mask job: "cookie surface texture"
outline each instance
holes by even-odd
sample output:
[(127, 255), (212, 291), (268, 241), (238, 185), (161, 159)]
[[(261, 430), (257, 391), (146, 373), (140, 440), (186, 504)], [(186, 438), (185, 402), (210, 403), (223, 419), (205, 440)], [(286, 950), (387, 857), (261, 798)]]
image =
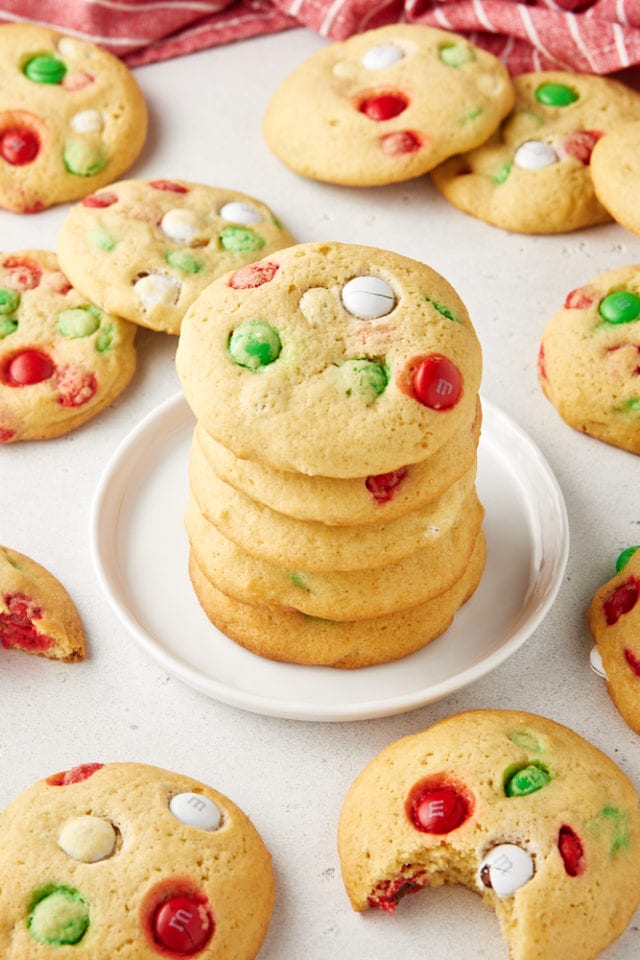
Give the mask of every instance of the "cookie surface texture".
[(144, 97), (132, 73), (121, 60), (95, 44), (36, 25), (11, 24), (0, 26), (0, 206), (16, 212), (36, 212), (52, 205), (77, 199), (118, 178), (133, 164), (144, 144), (147, 128), (147, 109)]
[(451, 529), (435, 542), (396, 562), (358, 570), (309, 571), (298, 567), (278, 565), (248, 553), (224, 535), (202, 515), (192, 495), (187, 505), (185, 524), (190, 544), (200, 566), (210, 580), (224, 593), (241, 601), (298, 610), (310, 616), (336, 620), (352, 620), (376, 617), (408, 608), (435, 598), (450, 588), (463, 576), (480, 534), (484, 511), (475, 492), (468, 499)]
[(207, 468), (207, 462), (195, 443), (191, 450), (190, 473), (190, 490), (202, 513), (218, 530), (248, 553), (276, 564), (313, 570), (360, 570), (397, 562), (417, 551), (437, 543), (451, 530), (463, 512), (469, 512), (471, 500), (474, 494), (476, 473), (475, 465), (471, 468), (434, 502), (387, 523), (340, 526), (326, 524), (320, 521), (302, 521), (271, 510), (225, 483)]
[(111, 184), (108, 189), (87, 197), (72, 208), (60, 231), (58, 243), (58, 256), (63, 267), (75, 285), (105, 309), (143, 326), (177, 335), (184, 312), (208, 284), (219, 275), (237, 269), (295, 241), (265, 204), (237, 191), (177, 180), (127, 180)]
[(608, 131), (595, 145), (591, 159), (591, 173), (597, 196), (612, 218), (636, 235), (640, 234), (640, 119), (622, 124)]
[(195, 552), (191, 553), (189, 567), (190, 578), (200, 604), (212, 623), (225, 634), (255, 654), (280, 661), (329, 666), (344, 669), (353, 669), (392, 661), (411, 654), (424, 647), (448, 628), (458, 610), (474, 592), (483, 573), (486, 554), (484, 535), (480, 532), (459, 580), (435, 598), (400, 611), (366, 619), (338, 621), (309, 616), (293, 608), (246, 603), (222, 592), (209, 580), (199, 564)]
[(0, 443), (57, 437), (78, 427), (107, 407), (129, 383), (136, 367), (135, 325), (105, 312), (77, 291), (62, 272), (55, 254), (41, 250), (28, 250), (13, 254), (0, 254)]
[(500, 61), (456, 34), (425, 26), (398, 24), (365, 32), (322, 49), (292, 72), (276, 90), (264, 113), (263, 130), (267, 144), (284, 163), (299, 174), (313, 179), (353, 186), (369, 186), (402, 181), (423, 174), (452, 154), (472, 149), (485, 141), (512, 107), (514, 94), (510, 77)]
[(512, 960), (592, 960), (627, 928), (640, 901), (640, 817), (636, 789), (620, 768), (607, 756), (570, 729), (546, 718), (518, 711), (478, 710), (450, 716), (424, 731), (392, 743), (366, 765), (346, 795), (339, 820), (338, 845), (345, 889), (355, 911), (376, 907), (392, 913), (402, 895), (442, 884), (460, 884), (475, 892), (495, 911)]
[(37, 562), (26, 556), (7, 547), (0, 546), (0, 644), (6, 649), (15, 649), (52, 659), (68, 662), (84, 659), (86, 652), (85, 632), (78, 612), (70, 596), (59, 580)]
[(482, 367), (481, 348), (464, 304), (448, 282), (427, 265), (400, 255), (370, 247), (333, 243), (310, 243), (290, 247), (211, 283), (184, 316), (176, 357), (178, 374), (188, 403), (205, 430), (237, 457), (258, 460), (280, 470), (338, 478), (362, 477), (393, 471), (431, 456), (474, 416)]
[(48, 960), (55, 956), (72, 956), (81, 960), (164, 960), (195, 956), (203, 960), (254, 960), (268, 926), (275, 892), (270, 856), (252, 822), (233, 802), (212, 788), (189, 777), (137, 763), (89, 763), (53, 775), (31, 786), (0, 813), (0, 870), (13, 881), (0, 889), (0, 954), (7, 960)]
[(638, 382), (638, 355), (640, 351), (640, 266), (634, 265), (607, 272), (569, 293), (562, 308), (551, 318), (542, 336), (538, 362), (538, 376), (543, 391), (569, 425), (598, 439), (634, 453), (640, 453), (640, 386)]
[(595, 592), (588, 609), (588, 623), (601, 657), (607, 680), (607, 688), (614, 703), (627, 724), (636, 732), (640, 732), (640, 551), (636, 546), (622, 554), (616, 565), (616, 574)]
[(551, 234), (565, 232), (609, 221), (611, 216), (596, 196), (590, 168), (591, 153), (599, 139), (618, 124), (640, 118), (640, 94), (611, 78), (559, 71), (543, 71), (519, 75), (513, 81), (516, 93), (515, 107), (497, 132), (481, 147), (446, 161), (431, 172), (432, 179), (439, 191), (455, 206), (464, 212), (505, 230), (531, 234)]
[(433, 502), (477, 463), (477, 450), (482, 420), (481, 406), (479, 400), (471, 424), (463, 426), (448, 444), (427, 460), (384, 474), (348, 479), (315, 476), (276, 470), (257, 460), (241, 460), (216, 441), (198, 424), (195, 430), (192, 448), (197, 447), (216, 476), (259, 503), (281, 513), (302, 520), (317, 521), (336, 526), (387, 522)]

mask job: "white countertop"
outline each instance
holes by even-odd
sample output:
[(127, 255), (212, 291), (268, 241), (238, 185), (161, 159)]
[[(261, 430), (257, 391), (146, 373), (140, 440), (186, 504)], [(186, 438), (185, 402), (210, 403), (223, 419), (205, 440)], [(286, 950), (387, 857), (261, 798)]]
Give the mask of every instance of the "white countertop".
[[(282, 166), (261, 140), (260, 122), (267, 100), (280, 79), (325, 42), (306, 30), (295, 30), (138, 69), (136, 75), (150, 106), (151, 130), (143, 155), (126, 176), (180, 178), (234, 188), (266, 201), (298, 240), (334, 240), (382, 247), (422, 260), (448, 278), (466, 303), (484, 349), (483, 396), (508, 413), (537, 445), (555, 474), (566, 499), (571, 537), (567, 570), (552, 610), (524, 644), (494, 671), (444, 699), (400, 715), (339, 723), (296, 720), (256, 714), (211, 699), (172, 675), (132, 639), (101, 589), (91, 559), (89, 528), (93, 494), (112, 452), (143, 417), (180, 389), (174, 366), (176, 339), (141, 329), (138, 335), (138, 371), (128, 388), (104, 414), (57, 440), (10, 444), (0, 451), (0, 542), (32, 557), (52, 571), (71, 592), (88, 631), (89, 656), (83, 664), (64, 665), (0, 650), (0, 807), (42, 776), (88, 761), (133, 760), (193, 775), (228, 795), (252, 818), (272, 853), (277, 877), (277, 903), (260, 960), (368, 960), (372, 955), (499, 960), (508, 956), (494, 917), (471, 892), (456, 888), (428, 891), (403, 901), (393, 918), (376, 911), (353, 914), (342, 886), (335, 839), (337, 817), (346, 789), (365, 763), (389, 742), (462, 709), (503, 707), (541, 713), (569, 726), (610, 755), (640, 788), (640, 741), (619, 716), (588, 660), (592, 644), (585, 612), (593, 592), (611, 576), (617, 553), (640, 540), (639, 458), (572, 431), (543, 396), (536, 378), (536, 358), (542, 330), (569, 291), (604, 271), (640, 261), (640, 239), (614, 224), (560, 236), (531, 237), (506, 233), (460, 213), (439, 196), (427, 178), (377, 189), (346, 189), (303, 180)], [(54, 249), (65, 206), (28, 217), (0, 212), (0, 249), (7, 252), (30, 248)], [(601, 956), (607, 960), (636, 960), (640, 949), (640, 918)]]

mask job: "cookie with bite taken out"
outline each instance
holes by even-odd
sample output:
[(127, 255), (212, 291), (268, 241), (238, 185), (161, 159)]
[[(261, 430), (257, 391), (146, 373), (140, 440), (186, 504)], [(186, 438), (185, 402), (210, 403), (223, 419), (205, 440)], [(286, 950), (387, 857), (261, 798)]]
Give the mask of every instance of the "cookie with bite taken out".
[(254, 960), (266, 934), (273, 905), (274, 881), (270, 855), (251, 820), (226, 796), (193, 778), (136, 762), (86, 763), (38, 781), (11, 802), (0, 814), (0, 874), (8, 880), (0, 887), (0, 954), (4, 960), (49, 960), (69, 956), (79, 960), (177, 960), (197, 956), (199, 960)]
[(57, 578), (33, 559), (7, 547), (0, 546), (0, 644), (6, 649), (20, 650), (52, 659), (68, 662), (83, 660), (86, 653), (85, 632), (78, 612), (69, 594)]
[(393, 913), (403, 895), (443, 884), (460, 884), (479, 894), (496, 913), (512, 960), (592, 960), (627, 928), (640, 901), (640, 814), (636, 789), (619, 767), (607, 756), (570, 729), (546, 718), (525, 712), (505, 710), (476, 710), (447, 717), (428, 729), (392, 743), (365, 766), (346, 795), (339, 819), (338, 840), (343, 881), (354, 911), (376, 908)]

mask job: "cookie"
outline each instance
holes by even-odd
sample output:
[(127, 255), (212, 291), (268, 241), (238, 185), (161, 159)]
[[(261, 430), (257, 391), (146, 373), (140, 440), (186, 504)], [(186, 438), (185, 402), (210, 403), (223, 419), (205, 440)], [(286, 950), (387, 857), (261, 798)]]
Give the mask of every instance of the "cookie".
[(616, 269), (600, 275), (584, 286), (569, 292), (562, 308), (552, 317), (543, 333), (538, 358), (538, 376), (543, 392), (570, 426), (600, 440), (635, 453), (640, 453), (640, 384), (638, 380), (638, 357), (640, 350), (640, 266), (634, 265)]
[(396, 562), (428, 546), (435, 546), (451, 529), (467, 506), (475, 484), (476, 472), (474, 465), (435, 501), (393, 520), (384, 523), (343, 526), (328, 525), (318, 521), (304, 521), (289, 517), (259, 503), (225, 483), (207, 468), (207, 462), (195, 441), (191, 449), (189, 476), (190, 491), (204, 517), (225, 536), (251, 555), (279, 565), (302, 568), (311, 571), (361, 570)]
[(269, 102), (262, 122), (266, 143), (284, 164), (305, 177), (343, 185), (370, 186), (396, 182), (422, 175), (454, 153), (469, 150), (487, 140), (510, 109), (515, 95), (507, 69), (492, 55), (455, 33), (421, 25), (396, 24), (365, 32), (321, 49), (284, 79)]
[(218, 276), (292, 244), (293, 238), (264, 203), (239, 192), (180, 180), (134, 180), (112, 183), (108, 189), (90, 195), (72, 208), (62, 225), (58, 239), (58, 254), (62, 267), (76, 286), (103, 308), (142, 326), (177, 335), (184, 312), (207, 285)]
[(354, 669), (394, 661), (420, 650), (445, 632), (453, 621), (456, 613), (477, 588), (484, 569), (487, 548), (481, 531), (459, 580), (434, 599), (391, 614), (354, 621), (338, 621), (309, 616), (297, 610), (245, 603), (223, 593), (205, 576), (193, 552), (190, 557), (189, 572), (192, 584), (201, 606), (212, 623), (226, 635), (253, 653), (270, 659), (300, 664), (329, 666), (344, 669)]
[(479, 398), (470, 426), (464, 425), (445, 446), (424, 461), (402, 467), (389, 473), (345, 480), (276, 470), (257, 460), (242, 460), (212, 438), (200, 424), (196, 425), (193, 444), (206, 459), (208, 466), (221, 480), (267, 507), (300, 520), (315, 521), (336, 525), (378, 524), (393, 520), (436, 500), (469, 470), (477, 466), (477, 451), (482, 420), (481, 404)]
[(147, 109), (144, 97), (132, 73), (120, 59), (94, 44), (76, 37), (66, 36), (45, 27), (25, 23), (0, 25), (0, 206), (16, 212), (33, 213), (55, 204), (76, 200), (116, 179), (134, 163), (145, 142), (147, 127)]
[(495, 911), (512, 960), (591, 960), (627, 928), (640, 901), (640, 817), (637, 791), (623, 772), (611, 759), (573, 731), (549, 719), (520, 711), (476, 710), (447, 717), (430, 728), (390, 744), (366, 765), (347, 793), (339, 818), (338, 847), (345, 888), (354, 911), (375, 907), (391, 913), (403, 895), (446, 884), (460, 884), (477, 893)]
[(335, 620), (368, 619), (408, 608), (435, 598), (448, 589), (462, 577), (480, 534), (484, 511), (474, 491), (457, 521), (447, 533), (434, 543), (397, 562), (366, 569), (346, 571), (311, 571), (291, 566), (277, 565), (251, 555), (228, 539), (202, 515), (193, 497), (189, 498), (185, 516), (185, 525), (192, 552), (205, 575), (220, 591), (242, 602), (298, 610), (311, 616)]
[(640, 181), (640, 162), (638, 158), (640, 147), (640, 119), (611, 128), (595, 145), (591, 159), (591, 173), (596, 194), (599, 200), (614, 220), (636, 235), (640, 234), (640, 203), (638, 196)]
[(0, 254), (0, 443), (57, 437), (76, 428), (103, 410), (122, 392), (132, 377), (136, 367), (135, 326), (102, 310), (75, 289), (61, 270), (55, 254), (41, 250), (27, 250), (13, 254)]
[(607, 681), (607, 688), (614, 703), (625, 721), (635, 732), (640, 733), (640, 603), (640, 550), (635, 546), (621, 553), (616, 564), (616, 574), (595, 592), (588, 609), (588, 626), (595, 640)]
[(15, 649), (52, 659), (70, 662), (84, 659), (86, 652), (85, 632), (78, 612), (69, 594), (63, 586), (51, 573), (29, 557), (7, 547), (0, 546), (0, 644), (6, 649)]
[(401, 255), (371, 247), (334, 243), (309, 243), (290, 247), (211, 283), (184, 315), (176, 356), (177, 370), (188, 403), (205, 430), (238, 457), (260, 461), (277, 469), (327, 477), (350, 478), (390, 472), (432, 456), (474, 417), (482, 365), (481, 348), (465, 306), (449, 283), (427, 265)]
[(191, 778), (144, 764), (125, 763), (86, 763), (40, 780), (15, 799), (0, 813), (0, 873), (11, 880), (0, 887), (0, 953), (4, 960), (43, 960), (65, 956), (88, 960), (156, 960), (197, 955), (202, 960), (254, 960), (267, 930), (273, 904), (274, 882), (270, 855), (252, 822), (231, 800), (212, 788)]
[(430, 173), (435, 186), (455, 207), (490, 224), (511, 231), (529, 234), (555, 234), (606, 222), (612, 218), (596, 196), (590, 168), (591, 153), (598, 140), (618, 124), (640, 118), (640, 93), (608, 77), (558, 71), (542, 71), (518, 75), (514, 80), (516, 102), (513, 110), (497, 132), (485, 144), (473, 151), (450, 158)]

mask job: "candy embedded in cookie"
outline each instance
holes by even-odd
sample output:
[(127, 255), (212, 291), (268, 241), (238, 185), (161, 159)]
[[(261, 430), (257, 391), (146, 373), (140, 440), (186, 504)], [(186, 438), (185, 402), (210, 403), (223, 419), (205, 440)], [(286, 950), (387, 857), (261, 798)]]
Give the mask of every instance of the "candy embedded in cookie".
[(293, 238), (267, 206), (259, 200), (231, 190), (177, 180), (157, 179), (153, 180), (127, 180), (113, 183), (105, 190), (88, 196), (71, 210), (60, 231), (58, 249), (59, 262), (75, 286), (104, 309), (145, 327), (177, 335), (184, 312), (207, 285), (219, 275), (242, 267), (294, 242)]
[(553, 316), (542, 335), (538, 359), (538, 378), (543, 391), (569, 425), (600, 440), (640, 454), (640, 265), (620, 268), (600, 275), (587, 284), (569, 293), (562, 308)]
[(177, 369), (188, 401), (204, 430), (236, 456), (259, 461), (277, 469), (315, 476), (346, 478), (388, 474), (435, 454), (474, 416), (481, 373), (481, 348), (463, 303), (445, 279), (423, 263), (380, 249), (337, 243), (310, 243), (290, 247), (211, 283), (184, 316), (177, 353)]
[(114, 180), (133, 164), (144, 144), (147, 127), (147, 109), (143, 95), (130, 70), (116, 57), (96, 45), (75, 37), (66, 36), (44, 27), (24, 23), (0, 25), (0, 206), (16, 212), (33, 213), (55, 204), (78, 199)]
[(86, 649), (85, 634), (80, 617), (70, 596), (60, 582), (48, 571), (39, 564), (22, 554), (0, 545), (0, 643), (5, 649), (22, 651), (61, 661), (78, 661), (85, 657)]
[(542, 717), (518, 711), (477, 710), (448, 717), (423, 732), (393, 742), (365, 766), (347, 793), (339, 819), (338, 846), (344, 884), (354, 911), (375, 907), (393, 913), (402, 897), (431, 886), (458, 883), (479, 894), (495, 911), (512, 960), (590, 960), (626, 930), (640, 901), (640, 815), (635, 787), (612, 760), (568, 728)]
[(588, 609), (588, 626), (595, 640), (609, 694), (626, 723), (636, 732), (640, 734), (640, 548), (633, 546), (622, 552), (616, 561), (616, 574), (595, 592)]
[(506, 230), (534, 234), (550, 234), (569, 231), (608, 221), (612, 217), (596, 194), (590, 168), (591, 156), (601, 138), (625, 121), (640, 120), (640, 93), (610, 78), (557, 71), (525, 73), (513, 79), (517, 103), (496, 133), (477, 149), (452, 157), (431, 171), (431, 177), (439, 191), (455, 206), (464, 212)]
[(232, 956), (238, 960), (254, 960), (266, 933), (273, 905), (274, 885), (270, 856), (253, 824), (232, 801), (203, 783), (158, 768), (132, 763), (89, 763), (52, 775), (32, 786), (6, 807), (1, 816), (0, 871), (12, 880), (0, 888), (0, 953), (4, 960), (23, 960), (27, 957), (55, 955), (67, 945), (79, 960), (156, 960), (197, 956), (201, 960)]
[(266, 141), (277, 157), (296, 172), (312, 179), (355, 186), (369, 186), (401, 181), (423, 174), (454, 153), (469, 150), (485, 141), (512, 107), (514, 95), (509, 74), (497, 58), (455, 34), (427, 26), (398, 24), (365, 32), (320, 50), (283, 81), (269, 102), (262, 125)]
[(28, 250), (13, 254), (0, 254), (0, 443), (57, 437), (74, 429), (101, 412), (123, 391), (135, 372), (136, 358), (134, 340), (136, 327), (117, 316), (108, 314), (77, 291), (60, 269), (55, 254), (42, 250)]

